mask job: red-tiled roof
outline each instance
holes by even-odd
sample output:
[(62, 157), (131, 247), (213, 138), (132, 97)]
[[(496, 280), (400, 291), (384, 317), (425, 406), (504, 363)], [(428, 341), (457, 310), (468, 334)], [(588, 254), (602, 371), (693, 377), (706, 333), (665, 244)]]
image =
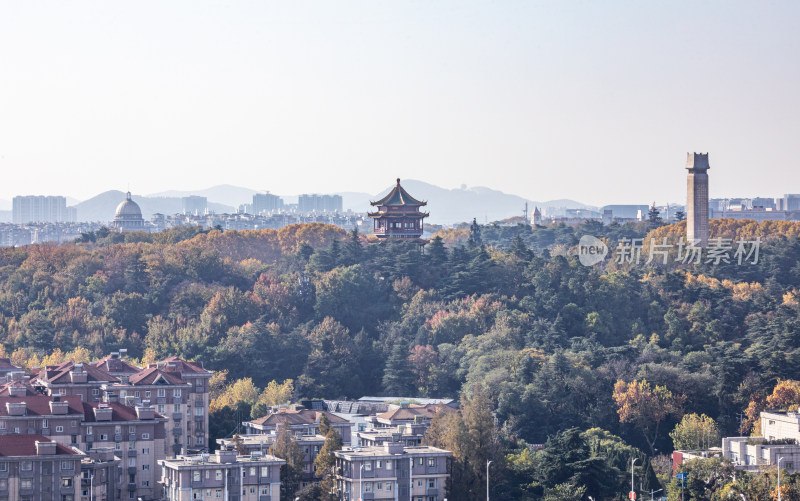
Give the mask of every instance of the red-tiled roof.
[[(90, 402), (83, 402), (84, 422), (96, 422), (94, 411), (93, 409), (101, 406), (106, 406), (112, 409), (112, 421), (134, 421), (139, 420), (134, 407), (133, 407), (114, 402), (110, 403)], [(163, 418), (163, 416), (155, 412), (155, 418)]]
[[(34, 395), (36, 396), (16, 397), (0, 397), (0, 416), (9, 416), (7, 403), (15, 403), (26, 402), (27, 416), (47, 416), (52, 415), (50, 408), (50, 403), (54, 397), (42, 395)], [(83, 408), (81, 405), (81, 396), (60, 396), (59, 401), (68, 403), (68, 414), (83, 414)], [(5, 440), (5, 436), (0, 441)]]
[(133, 385), (153, 385), (159, 377), (163, 378), (167, 383), (174, 385), (188, 384), (179, 377), (178, 373), (164, 371), (155, 367), (149, 367), (134, 374), (129, 377), (129, 383)]
[(130, 374), (134, 374), (141, 369), (121, 359), (117, 356), (112, 356), (110, 355), (91, 363), (91, 365), (99, 368), (109, 373)]
[(0, 370), (8, 371), (11, 370), (21, 371), (22, 369), (20, 367), (16, 366), (11, 363), (10, 358), (0, 358)]
[(10, 396), (10, 392), (11, 388), (25, 388), (27, 396), (32, 396), (41, 395), (41, 393), (37, 392), (33, 386), (30, 383), (22, 381), (11, 381), (0, 385), (0, 396)]
[(377, 415), (378, 418), (393, 420), (412, 420), (417, 416), (421, 416), (429, 419), (434, 417), (437, 412), (442, 411), (447, 412), (456, 410), (444, 404), (437, 404), (417, 405), (413, 404), (407, 407), (400, 407)]
[(250, 421), (254, 424), (265, 426), (273, 426), (279, 423), (293, 425), (306, 425), (317, 424), (322, 416), (325, 415), (331, 424), (339, 424), (348, 423), (348, 421), (340, 417), (325, 411), (303, 409), (301, 410), (283, 410), (279, 412), (269, 414), (260, 418)]
[(211, 372), (204, 369), (202, 363), (203, 362), (195, 361), (189, 362), (174, 356), (173, 356), (158, 362), (158, 365), (166, 366), (166, 365), (170, 364), (175, 366), (174, 371), (181, 373), (190, 373), (211, 374)]
[[(41, 370), (38, 376), (38, 380), (55, 384), (71, 383), (70, 375), (70, 371), (73, 370), (75, 363), (68, 361), (55, 366), (48, 366)], [(89, 364), (83, 364), (83, 369), (87, 374), (87, 382), (119, 382), (119, 380), (109, 374), (105, 371), (99, 368)]]
[[(49, 438), (35, 434), (26, 434), (22, 435), (4, 435), (0, 441), (0, 457), (36, 456), (36, 442), (55, 442)], [(57, 442), (56, 449), (56, 455), (80, 455), (75, 450)]]

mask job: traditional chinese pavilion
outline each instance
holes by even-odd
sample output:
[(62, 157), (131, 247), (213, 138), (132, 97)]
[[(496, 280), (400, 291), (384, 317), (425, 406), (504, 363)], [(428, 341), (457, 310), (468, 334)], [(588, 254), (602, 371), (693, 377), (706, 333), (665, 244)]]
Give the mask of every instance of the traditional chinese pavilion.
[(414, 240), (423, 245), (428, 242), (421, 238), (423, 231), (423, 219), (430, 214), (426, 212), (421, 212), (420, 208), (426, 206), (427, 202), (417, 200), (408, 194), (400, 184), (400, 180), (398, 177), (396, 186), (384, 197), (378, 201), (370, 202), (372, 206), (376, 207), (378, 211), (367, 214), (374, 220), (374, 234), (381, 239), (395, 238), (399, 239)]

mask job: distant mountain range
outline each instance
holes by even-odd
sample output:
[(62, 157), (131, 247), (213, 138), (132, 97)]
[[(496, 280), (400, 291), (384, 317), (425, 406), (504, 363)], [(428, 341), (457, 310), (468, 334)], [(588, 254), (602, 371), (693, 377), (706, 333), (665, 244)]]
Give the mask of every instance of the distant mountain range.
[[(116, 208), (126, 197), (126, 193), (111, 189), (92, 198), (77, 204), (77, 216), (80, 221), (111, 221), (115, 214)], [(139, 205), (145, 220), (149, 220), (154, 213), (169, 214), (181, 213), (182, 209), (182, 201), (180, 197), (159, 197), (132, 195), (132, 199)], [(209, 201), (208, 206), (210, 210), (219, 213), (228, 213), (236, 211), (232, 206)]]
[[(474, 217), (481, 223), (495, 221), (522, 215), (527, 201), (530, 216), (536, 206), (550, 213), (561, 212), (565, 209), (576, 209), (595, 208), (576, 201), (566, 199), (538, 202), (485, 187), (465, 187), (448, 189), (414, 179), (401, 180), (403, 187), (414, 197), (429, 202), (425, 209), (430, 213), (429, 223), (450, 224), (471, 221)], [(262, 192), (254, 189), (229, 185), (220, 185), (201, 190), (172, 190), (146, 195), (133, 195), (132, 199), (138, 203), (146, 220), (150, 219), (154, 213), (173, 214), (182, 212), (182, 197), (194, 195), (207, 197), (209, 209), (217, 213), (232, 213), (240, 204), (251, 203), (253, 194)], [(109, 221), (113, 219), (117, 207), (125, 198), (125, 192), (112, 190), (75, 204), (79, 221)], [(391, 184), (379, 193), (372, 194), (361, 192), (339, 192), (343, 199), (343, 209), (358, 212), (366, 212), (372, 209), (370, 201), (379, 199), (391, 189)], [(0, 221), (10, 218), (11, 201), (0, 200)], [(287, 203), (295, 203), (298, 197), (281, 195)]]

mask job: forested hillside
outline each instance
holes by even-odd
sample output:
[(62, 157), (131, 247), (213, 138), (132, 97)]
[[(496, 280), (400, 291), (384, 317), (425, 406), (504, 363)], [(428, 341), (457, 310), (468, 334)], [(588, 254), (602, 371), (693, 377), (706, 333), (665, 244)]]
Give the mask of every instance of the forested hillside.
[[(716, 420), (722, 435), (738, 433), (737, 413), (770, 393), (779, 379), (800, 379), (800, 224), (712, 221), (712, 236), (763, 239), (758, 263), (638, 265), (613, 263), (586, 268), (568, 253), (585, 233), (605, 239), (612, 251), (618, 239), (676, 236), (684, 232), (682, 224), (650, 230), (646, 225), (529, 228), (489, 226), (450, 231), (429, 243), (423, 253), (409, 244), (371, 244), (362, 236), (327, 225), (295, 225), (278, 231), (226, 232), (183, 229), (158, 234), (86, 235), (79, 244), (0, 249), (0, 344), (19, 363), (33, 367), (56, 348), (65, 352), (84, 346), (96, 357), (124, 347), (135, 357), (177, 356), (200, 360), (211, 370), (227, 370), (228, 381), (249, 377), (257, 387), (292, 379), (296, 396), (335, 398), (372, 394), (451, 398), (462, 394), (494, 411), (507, 460), (499, 477), (518, 500), (578, 480), (532, 473), (531, 460), (539, 464), (569, 444), (591, 456), (602, 449), (615, 476), (631, 460), (626, 448), (634, 446), (650, 456), (671, 450), (670, 432), (685, 413), (705, 414)], [(667, 412), (645, 418), (620, 411), (632, 394), (648, 394), (667, 402)], [(549, 445), (534, 458), (524, 443), (543, 444)]]

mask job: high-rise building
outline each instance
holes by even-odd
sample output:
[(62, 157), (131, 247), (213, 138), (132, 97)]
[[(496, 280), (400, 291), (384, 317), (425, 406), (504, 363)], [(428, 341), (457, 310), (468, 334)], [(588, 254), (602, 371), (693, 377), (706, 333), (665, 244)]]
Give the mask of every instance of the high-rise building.
[(261, 214), (261, 213), (277, 211), (283, 208), (283, 202), (282, 198), (276, 195), (268, 193), (262, 194), (253, 194), (252, 211), (255, 214)]
[(337, 195), (301, 194), (298, 198), (298, 209), (300, 213), (317, 212), (338, 212), (342, 211), (343, 204), (342, 197)]
[(800, 194), (786, 194), (781, 198), (776, 199), (777, 207), (778, 210), (789, 211), (795, 211), (800, 210)]
[(71, 222), (70, 217), (73, 212), (67, 210), (66, 202), (66, 198), (62, 196), (17, 196), (13, 198), (12, 217), (12, 223), (19, 224), (50, 222)]
[(182, 197), (182, 210), (184, 214), (197, 215), (203, 215), (207, 208), (207, 198), (205, 197), (191, 195), (193, 196)]
[(707, 246), (709, 237), (709, 188), (707, 171), (710, 167), (707, 153), (687, 153), (686, 169), (688, 170), (687, 181), (687, 240), (703, 247)]

